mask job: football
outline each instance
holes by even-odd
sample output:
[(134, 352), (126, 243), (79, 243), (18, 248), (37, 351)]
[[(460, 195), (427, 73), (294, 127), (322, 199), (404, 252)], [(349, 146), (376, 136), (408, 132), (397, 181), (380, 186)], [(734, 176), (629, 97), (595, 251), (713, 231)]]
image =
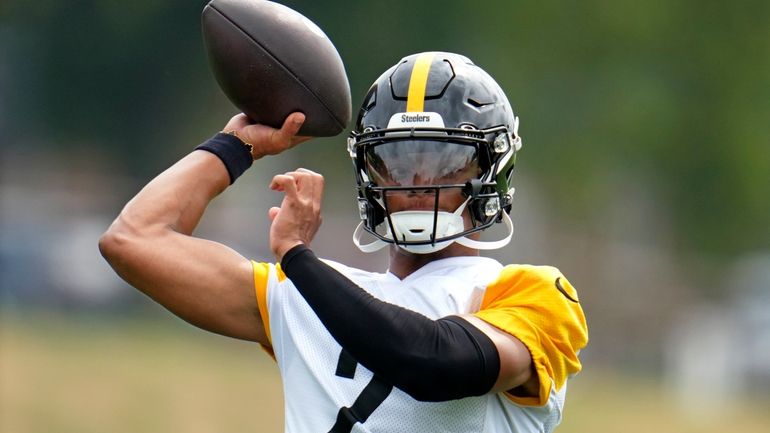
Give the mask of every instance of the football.
[(297, 111), (305, 113), (306, 119), (298, 135), (311, 136), (335, 136), (345, 129), (351, 117), (351, 100), (349, 83), (341, 57), (332, 42), (318, 26), (300, 13), (281, 4), (263, 0), (213, 0), (204, 7), (201, 20), (203, 39), (211, 69), (220, 87), (233, 104), (255, 122), (279, 128), (290, 113)]

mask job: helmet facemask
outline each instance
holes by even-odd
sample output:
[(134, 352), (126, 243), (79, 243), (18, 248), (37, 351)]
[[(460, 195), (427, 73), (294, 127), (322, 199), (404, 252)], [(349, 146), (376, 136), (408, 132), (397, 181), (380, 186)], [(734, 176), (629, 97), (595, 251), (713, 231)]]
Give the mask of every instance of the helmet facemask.
[[(502, 220), (506, 208), (510, 208), (512, 192), (507, 187), (515, 150), (514, 141), (504, 128), (482, 131), (465, 128), (454, 129), (414, 128), (405, 130), (396, 128), (369, 132), (350, 138), (350, 148), (356, 169), (362, 223), (357, 231), (356, 244), (362, 247), (359, 237), (361, 228), (378, 238), (371, 247), (378, 249), (390, 242), (412, 253), (429, 253), (441, 250), (455, 241), (461, 243), (470, 242), (472, 248), (484, 248), (485, 244), (465, 238), (467, 235), (481, 231)], [(499, 153), (489, 144), (497, 139)], [(501, 177), (505, 182), (497, 184)]]

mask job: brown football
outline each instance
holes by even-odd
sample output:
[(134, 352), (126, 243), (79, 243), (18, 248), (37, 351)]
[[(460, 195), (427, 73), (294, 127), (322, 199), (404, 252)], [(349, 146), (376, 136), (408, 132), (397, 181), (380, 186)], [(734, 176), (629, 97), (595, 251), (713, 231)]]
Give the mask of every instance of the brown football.
[(351, 117), (351, 100), (349, 84), (341, 57), (331, 41), (319, 27), (300, 13), (280, 4), (263, 0), (211, 0), (202, 12), (202, 32), (210, 66), (220, 87), (234, 105), (256, 122), (279, 128), (288, 114), (299, 110), (307, 116), (299, 134), (309, 136), (335, 136), (345, 129)]

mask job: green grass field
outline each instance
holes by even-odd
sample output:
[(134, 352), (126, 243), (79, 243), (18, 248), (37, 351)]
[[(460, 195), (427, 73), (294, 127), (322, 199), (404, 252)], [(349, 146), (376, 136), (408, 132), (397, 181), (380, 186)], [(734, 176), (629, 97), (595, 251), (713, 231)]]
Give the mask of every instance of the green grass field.
[[(277, 369), (272, 360), (255, 345), (208, 334), (181, 323), (172, 317), (110, 321), (94, 319), (54, 317), (35, 315), (22, 319), (5, 317), (0, 324), (0, 433), (111, 433), (164, 432), (197, 433), (281, 432), (283, 424), (281, 386)], [(702, 422), (686, 418), (667, 403), (663, 385), (650, 380), (634, 379), (606, 371), (589, 370), (572, 382), (560, 432), (677, 432), (766, 432), (770, 417), (765, 413), (770, 401), (741, 402), (736, 408)]]

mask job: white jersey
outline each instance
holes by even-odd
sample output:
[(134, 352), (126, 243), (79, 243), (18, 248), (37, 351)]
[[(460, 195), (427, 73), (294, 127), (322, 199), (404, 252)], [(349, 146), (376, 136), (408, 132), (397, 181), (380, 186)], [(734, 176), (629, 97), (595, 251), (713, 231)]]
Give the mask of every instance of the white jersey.
[[(260, 311), (282, 376), (285, 401), (285, 432), (290, 433), (324, 433), (332, 430), (361, 433), (390, 432), (551, 432), (560, 421), (566, 388), (565, 380), (543, 380), (544, 369), (537, 368), (541, 381), (541, 399), (523, 399), (500, 393), (443, 402), (419, 402), (397, 388), (379, 386), (372, 373), (346, 355), (278, 265), (254, 262), (255, 284)], [(454, 257), (431, 262), (402, 280), (389, 273), (373, 273), (351, 268), (331, 261), (326, 262), (375, 297), (387, 302), (405, 307), (433, 319), (454, 314), (472, 314), (481, 310), (488, 284), (499, 279), (504, 267), (495, 260), (479, 257)], [(480, 316), (496, 325), (494, 320)], [(523, 341), (530, 348), (525, 335)]]

